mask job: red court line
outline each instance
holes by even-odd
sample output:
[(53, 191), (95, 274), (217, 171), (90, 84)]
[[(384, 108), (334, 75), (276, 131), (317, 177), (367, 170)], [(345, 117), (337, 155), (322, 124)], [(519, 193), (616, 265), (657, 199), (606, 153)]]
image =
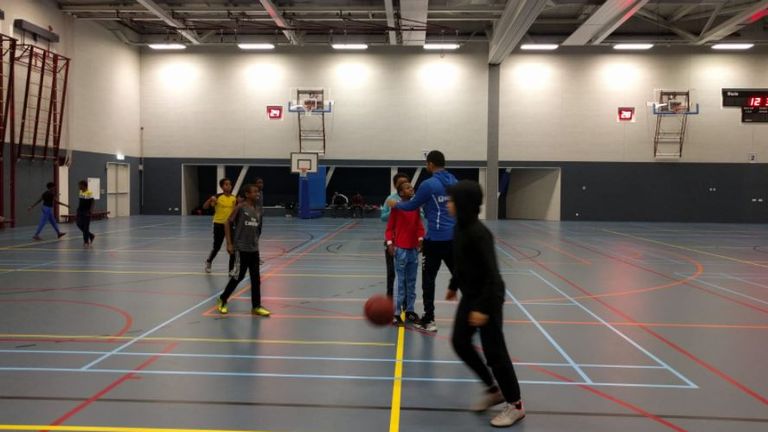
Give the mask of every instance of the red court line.
[(539, 241), (543, 246), (560, 253), (561, 254), (571, 258), (585, 265), (592, 265), (591, 261), (584, 259), (562, 249), (550, 244)]
[(120, 314), (124, 320), (124, 326), (115, 334), (111, 336), (122, 337), (132, 327), (133, 321), (132, 316), (127, 312), (114, 306), (97, 303), (82, 301), (58, 299), (1, 299), (0, 303), (61, 303), (83, 305), (106, 309)]
[[(284, 269), (290, 266), (308, 254), (339, 234), (352, 228), (357, 226), (359, 222), (355, 222), (338, 228), (329, 235), (320, 241), (287, 261), (282, 263), (263, 275), (260, 276), (261, 282), (266, 280), (275, 275)], [(238, 292), (233, 295), (230, 299), (236, 298), (246, 292), (252, 287), (249, 284)], [(216, 309), (216, 305), (203, 312), (203, 315), (208, 314)]]
[[(678, 280), (673, 277), (657, 271), (625, 260), (607, 253), (602, 252), (592, 247), (563, 239), (562, 241), (567, 243), (574, 244), (584, 249), (641, 270), (654, 274), (661, 277), (675, 281)], [(739, 300), (691, 283), (692, 278), (690, 277), (683, 280), (683, 284), (726, 300), (743, 306), (763, 313), (768, 313), (768, 309)], [(695, 264), (698, 270), (700, 266), (703, 268), (699, 262), (689, 256), (669, 251), (664, 252)]]
[[(156, 355), (151, 357), (132, 370), (135, 372), (130, 372), (124, 375), (113, 382), (57, 419), (52, 422), (49, 426), (56, 426), (60, 425), (92, 404), (122, 384), (136, 376), (135, 371), (140, 371), (146, 368), (162, 357), (158, 355)], [(158, 354), (163, 354), (171, 352), (176, 347), (177, 343), (170, 343)], [(49, 432), (47, 431), (40, 431), (43, 432)]]
[[(697, 357), (693, 354), (672, 341), (651, 329), (647, 326), (643, 325), (617, 307), (610, 304), (600, 298), (592, 298), (594, 300), (624, 319), (629, 322), (635, 323), (639, 328), (714, 374), (763, 404), (768, 406), (768, 399), (712, 365)], [(586, 295), (592, 295), (591, 292), (535, 259), (531, 259), (532, 262), (545, 271), (554, 276)], [(521, 253), (517, 248), (500, 238), (497, 238), (497, 241), (518, 253)]]

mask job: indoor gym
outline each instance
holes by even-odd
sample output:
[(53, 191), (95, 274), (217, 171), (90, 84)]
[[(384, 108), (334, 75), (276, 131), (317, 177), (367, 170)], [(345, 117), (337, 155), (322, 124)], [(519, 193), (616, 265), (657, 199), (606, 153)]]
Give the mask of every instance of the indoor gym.
[[(412, 327), (371, 326), (362, 310), (368, 297), (385, 293), (384, 230), (379, 214), (397, 172), (408, 174), (417, 190), (431, 176), (424, 164), (427, 152), (439, 149), (456, 179), (480, 182), (486, 197), (480, 217), (495, 236), (495, 252), (506, 289), (503, 332), (520, 382), (527, 415), (512, 431), (764, 431), (768, 425), (768, 227), (768, 73), (768, 1), (414, 0), (195, 1), (1, 0), (0, 7), (2, 145), (0, 223), (0, 430), (133, 432), (226, 431), (448, 431), (493, 430), (488, 421), (501, 407), (479, 415), (469, 409), (484, 389), (453, 351), (450, 334), (457, 304), (443, 300), (451, 275), (444, 266), (436, 279), (436, 333)], [(259, 241), (262, 303), (273, 312), (268, 319), (251, 315), (249, 278), (238, 285), (225, 316), (216, 311), (216, 299), (228, 281), (226, 251), (221, 250), (208, 274), (203, 266), (211, 247), (211, 213), (203, 205), (226, 176), (238, 191), (262, 178), (265, 219)], [(81, 179), (95, 197), (91, 228), (96, 237), (87, 249), (74, 222)], [(40, 208), (27, 209), (55, 182), (56, 212), (62, 239), (47, 224), (35, 241)], [(416, 310), (423, 313), (420, 269)]]

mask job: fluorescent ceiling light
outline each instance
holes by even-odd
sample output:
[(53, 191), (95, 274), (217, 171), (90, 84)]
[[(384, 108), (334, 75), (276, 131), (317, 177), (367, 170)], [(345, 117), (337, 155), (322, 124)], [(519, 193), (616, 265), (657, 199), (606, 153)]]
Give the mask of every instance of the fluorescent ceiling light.
[(455, 50), (461, 47), (459, 44), (449, 43), (425, 43), (423, 46), (424, 49), (429, 50)]
[(655, 45), (648, 43), (626, 43), (622, 44), (615, 44), (612, 49), (621, 50), (646, 50), (650, 49)]
[(536, 50), (549, 51), (558, 49), (559, 45), (555, 44), (524, 44), (520, 46), (521, 51), (522, 50)]
[(275, 45), (270, 43), (238, 43), (238, 47), (243, 50), (270, 50), (275, 48)]
[(171, 43), (167, 44), (151, 44), (147, 45), (152, 49), (159, 50), (181, 50), (186, 49), (186, 46), (182, 44), (174, 43)]
[(712, 46), (713, 49), (718, 50), (746, 50), (751, 48), (755, 45), (752, 43), (719, 43), (721, 44), (716, 44)]
[(339, 50), (364, 50), (368, 48), (368, 44), (332, 44), (332, 48)]

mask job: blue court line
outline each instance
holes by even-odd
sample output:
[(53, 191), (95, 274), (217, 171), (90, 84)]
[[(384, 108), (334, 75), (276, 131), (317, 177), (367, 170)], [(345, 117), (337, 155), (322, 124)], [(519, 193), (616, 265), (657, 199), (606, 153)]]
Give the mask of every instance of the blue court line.
[[(694, 281), (697, 283), (700, 283), (716, 289), (734, 294), (762, 304), (768, 305), (768, 301), (763, 300), (734, 290), (729, 289), (713, 283), (707, 282), (700, 278)], [(681, 276), (678, 272), (674, 274)]]
[(556, 341), (521, 303), (511, 293), (507, 288), (506, 293), (524, 313), (528, 318), (539, 330), (561, 355), (583, 379), (587, 383), (592, 383), (591, 379), (576, 363)]
[[(86, 370), (62, 368), (24, 368), (0, 367), (0, 372), (43, 372), (125, 374), (130, 373), (138, 375), (202, 376), (227, 377), (287, 378), (292, 379), (309, 379), (355, 381), (391, 381), (395, 378), (391, 376), (328, 375), (306, 374), (259, 373), (253, 372), (224, 372), (202, 371), (178, 371), (115, 369), (90, 369)], [(608, 386), (617, 387), (671, 388), (684, 389), (691, 389), (695, 387), (671, 384), (608, 383), (596, 382), (544, 381), (521, 380), (520, 384), (569, 385)], [(424, 382), (474, 383), (480, 382), (475, 378), (442, 378), (420, 377), (403, 377), (401, 381)]]
[[(287, 360), (310, 361), (357, 362), (384, 363), (395, 363), (396, 359), (386, 358), (324, 357), (312, 356), (279, 356), (257, 355), (213, 354), (172, 353), (136, 352), (121, 352), (113, 355), (118, 356), (155, 357), (194, 358), (246, 359), (251, 360)], [(101, 355), (109, 353), (105, 351), (46, 350), (22, 349), (0, 350), (0, 353), (11, 354), (40, 354), (63, 355)], [(647, 369), (666, 369), (660, 366), (636, 365), (592, 364), (578, 364), (582, 367), (602, 368)], [(439, 360), (405, 359), (402, 363), (423, 364), (452, 364), (463, 365), (463, 361), (453, 360)], [(524, 366), (559, 367), (572, 367), (569, 363), (530, 362), (514, 362), (515, 365)]]
[[(192, 311), (208, 303), (221, 294), (217, 293), (202, 301), (171, 318), (147, 331), (129, 341), (124, 344), (119, 346), (110, 352), (83, 366), (80, 370), (88, 370), (115, 354), (129, 347), (144, 338), (166, 326)], [(312, 245), (319, 242), (333, 233), (331, 233), (312, 239), (285, 256), (287, 258), (298, 254)], [(348, 222), (336, 228), (335, 232), (353, 223), (354, 222)], [(267, 270), (270, 265), (266, 265), (263, 270)]]
[[(570, 356), (556, 341), (525, 307), (518, 300), (507, 288), (506, 293), (515, 303), (526, 316), (538, 329), (550, 343), (581, 377), (586, 383), (592, 383), (592, 380), (588, 376), (576, 363)], [(497, 246), (497, 250), (511, 258), (511, 256), (508, 252)]]
[(600, 322), (644, 354), (669, 371), (692, 388), (697, 388), (699, 387), (675, 369), (670, 366), (665, 362), (647, 350), (606, 321), (569, 295), (535, 271), (529, 269), (529, 272), (563, 296), (569, 299), (591, 316)]

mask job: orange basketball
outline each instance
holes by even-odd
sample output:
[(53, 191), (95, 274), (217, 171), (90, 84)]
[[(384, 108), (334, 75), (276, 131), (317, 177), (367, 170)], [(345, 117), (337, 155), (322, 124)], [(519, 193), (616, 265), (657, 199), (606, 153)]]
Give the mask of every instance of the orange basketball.
[(372, 324), (378, 326), (384, 326), (392, 323), (394, 312), (394, 307), (393, 302), (389, 297), (378, 294), (370, 297), (366, 302), (364, 306), (364, 313), (368, 321)]

